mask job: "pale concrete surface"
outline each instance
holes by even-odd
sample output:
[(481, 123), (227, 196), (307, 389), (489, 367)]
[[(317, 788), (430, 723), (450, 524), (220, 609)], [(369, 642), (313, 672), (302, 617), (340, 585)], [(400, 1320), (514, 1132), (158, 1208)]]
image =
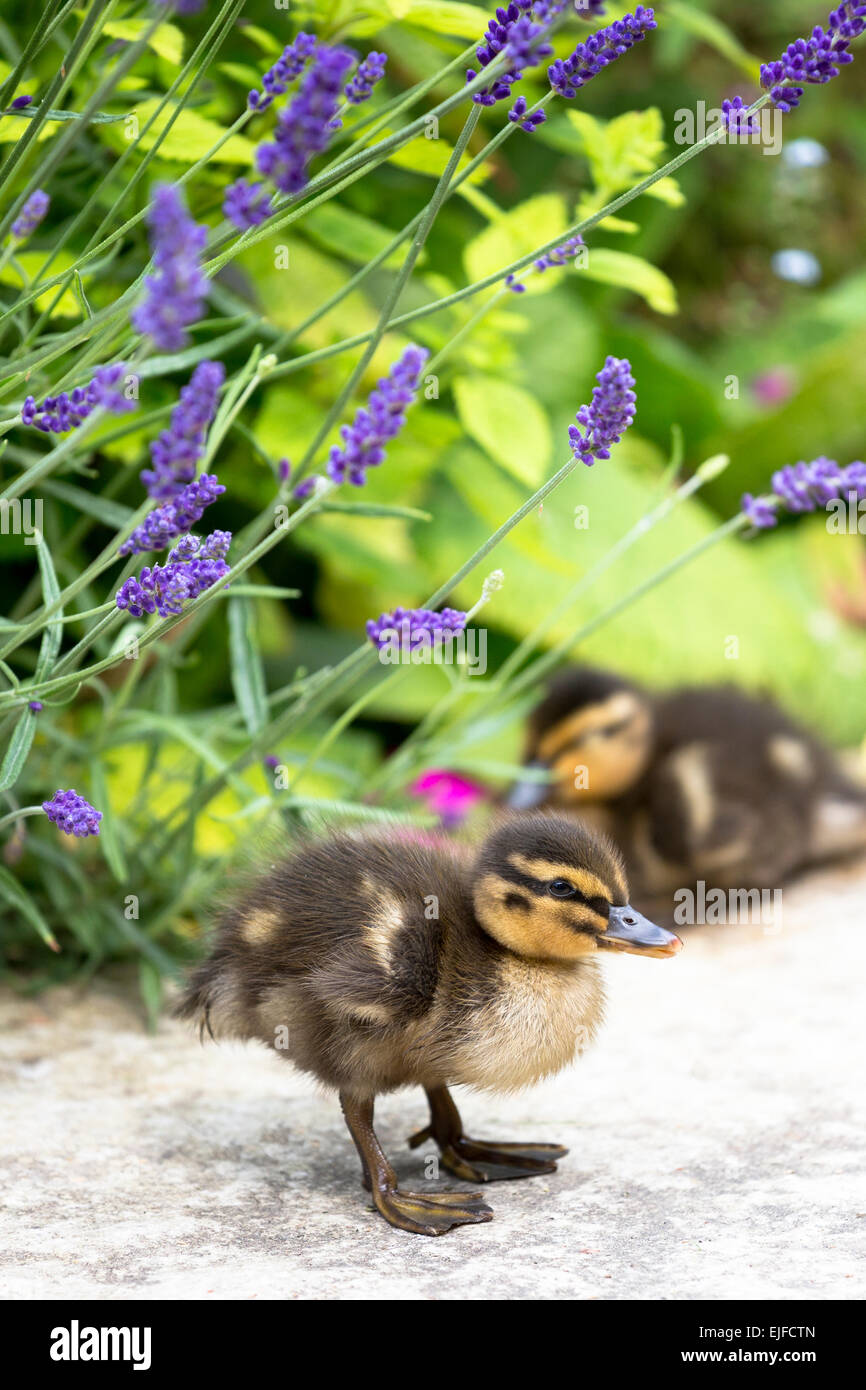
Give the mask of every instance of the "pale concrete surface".
[[(552, 1178), (490, 1185), (494, 1222), (430, 1240), (393, 1231), (369, 1210), (337, 1103), (258, 1047), (200, 1045), (184, 1027), (165, 1020), (154, 1038), (146, 1032), (133, 995), (105, 983), (84, 997), (60, 988), (34, 1001), (2, 997), (3, 1224), (0, 1296), (19, 1298), (407, 1299), (862, 1298), (864, 1293), (864, 964), (866, 960), (866, 865), (821, 873), (785, 892), (783, 931), (774, 935), (757, 926), (695, 928), (677, 961), (613, 959), (608, 967), (609, 1020), (599, 1044), (569, 1072), (519, 1097), (461, 1096), (469, 1131), (485, 1137), (562, 1141), (572, 1152)], [(380, 1134), (406, 1183), (424, 1188), (423, 1158), (402, 1142), (426, 1117), (421, 1093), (404, 1092), (379, 1103)]]

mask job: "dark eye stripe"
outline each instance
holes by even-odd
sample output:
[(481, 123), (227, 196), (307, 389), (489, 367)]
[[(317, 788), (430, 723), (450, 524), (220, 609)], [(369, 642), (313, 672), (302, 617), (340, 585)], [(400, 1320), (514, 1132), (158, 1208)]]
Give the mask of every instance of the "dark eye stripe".
[[(540, 881), (525, 873), (509, 863), (496, 867), (495, 874), (499, 879), (525, 889), (535, 896), (548, 896), (548, 880)], [(577, 905), (585, 904), (606, 919), (609, 913), (609, 900), (597, 896), (590, 898), (574, 885), (576, 889), (574, 896), (564, 899), (553, 899), (567, 905)]]

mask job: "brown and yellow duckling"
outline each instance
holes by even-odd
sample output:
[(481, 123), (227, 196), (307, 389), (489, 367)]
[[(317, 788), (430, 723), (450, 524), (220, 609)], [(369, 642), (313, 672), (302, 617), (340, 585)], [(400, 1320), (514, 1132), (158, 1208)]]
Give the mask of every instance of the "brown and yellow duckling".
[(457, 1225), (489, 1221), (492, 1212), (478, 1192), (403, 1192), (372, 1128), (375, 1096), (412, 1084), (426, 1089), (431, 1123), (409, 1143), (436, 1140), (446, 1169), (473, 1183), (553, 1172), (566, 1149), (554, 1144), (480, 1142), (467, 1137), (448, 1087), (459, 1083), (497, 1092), (518, 1089), (565, 1067), (598, 1028), (604, 1003), (598, 956), (608, 950), (671, 957), (682, 943), (631, 909), (620, 859), (613, 846), (566, 816), (537, 814), (512, 818), (494, 828), (475, 854), (443, 837), (419, 838), (397, 832), (342, 832), (301, 844), (254, 881), (222, 918), (210, 957), (196, 969), (178, 1011), (217, 1037), (258, 1039), (338, 1093), (374, 1205), (390, 1224), (410, 1232), (437, 1236)]
[(732, 687), (690, 688), (656, 696), (615, 675), (587, 667), (562, 672), (529, 720), (526, 762), (553, 774), (551, 783), (519, 783), (508, 800), (515, 810), (545, 804), (580, 815), (585, 822), (610, 834), (622, 849), (635, 898), (644, 902), (701, 879), (711, 887), (775, 887), (811, 863), (866, 848), (866, 792), (845, 776), (823, 744), (767, 700), (751, 697)]

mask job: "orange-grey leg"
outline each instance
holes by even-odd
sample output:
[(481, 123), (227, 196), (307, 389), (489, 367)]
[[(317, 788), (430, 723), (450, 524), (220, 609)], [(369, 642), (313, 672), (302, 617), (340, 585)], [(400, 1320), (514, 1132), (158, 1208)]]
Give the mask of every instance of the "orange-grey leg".
[(443, 1165), (456, 1176), (471, 1182), (482, 1182), (529, 1177), (556, 1171), (556, 1160), (566, 1155), (569, 1150), (559, 1145), (535, 1143), (497, 1143), (472, 1139), (464, 1134), (461, 1117), (449, 1092), (445, 1086), (426, 1090), (431, 1112), (431, 1124), (408, 1140), (413, 1149), (432, 1137), (440, 1149)]
[(380, 1145), (373, 1128), (373, 1099), (357, 1100), (341, 1092), (340, 1101), (346, 1121), (361, 1160), (364, 1186), (369, 1190), (377, 1210), (393, 1226), (409, 1232), (438, 1237), (458, 1225), (486, 1222), (492, 1218), (492, 1210), (482, 1199), (481, 1194), (472, 1192), (442, 1192), (423, 1194), (399, 1191), (396, 1176)]

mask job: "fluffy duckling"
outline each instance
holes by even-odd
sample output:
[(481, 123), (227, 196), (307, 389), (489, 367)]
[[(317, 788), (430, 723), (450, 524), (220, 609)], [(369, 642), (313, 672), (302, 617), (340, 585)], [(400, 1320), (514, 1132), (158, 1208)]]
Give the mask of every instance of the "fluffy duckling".
[(496, 1143), (468, 1138), (448, 1087), (458, 1083), (500, 1092), (522, 1087), (565, 1067), (599, 1027), (604, 1002), (598, 956), (611, 950), (670, 957), (681, 949), (680, 939), (633, 911), (616, 849), (569, 817), (532, 813), (497, 825), (475, 853), (443, 837), (413, 837), (410, 832), (341, 832), (300, 844), (251, 883), (221, 920), (211, 954), (196, 970), (177, 1012), (217, 1037), (256, 1038), (337, 1092), (375, 1207), (392, 1226), (435, 1237), (458, 1225), (488, 1221), (493, 1213), (478, 1192), (403, 1192), (372, 1128), (375, 1096), (411, 1084), (426, 1089), (431, 1124), (409, 1142), (436, 1141), (446, 1169), (473, 1183), (553, 1172), (566, 1149), (554, 1144)]
[(526, 761), (553, 773), (553, 783), (519, 783), (508, 800), (516, 810), (543, 803), (579, 813), (586, 822), (609, 833), (622, 848), (635, 897), (642, 900), (700, 880), (713, 887), (774, 887), (810, 863), (866, 847), (866, 792), (846, 778), (824, 746), (767, 700), (751, 697), (732, 687), (684, 689), (656, 697), (618, 676), (586, 667), (563, 671), (529, 720)]

